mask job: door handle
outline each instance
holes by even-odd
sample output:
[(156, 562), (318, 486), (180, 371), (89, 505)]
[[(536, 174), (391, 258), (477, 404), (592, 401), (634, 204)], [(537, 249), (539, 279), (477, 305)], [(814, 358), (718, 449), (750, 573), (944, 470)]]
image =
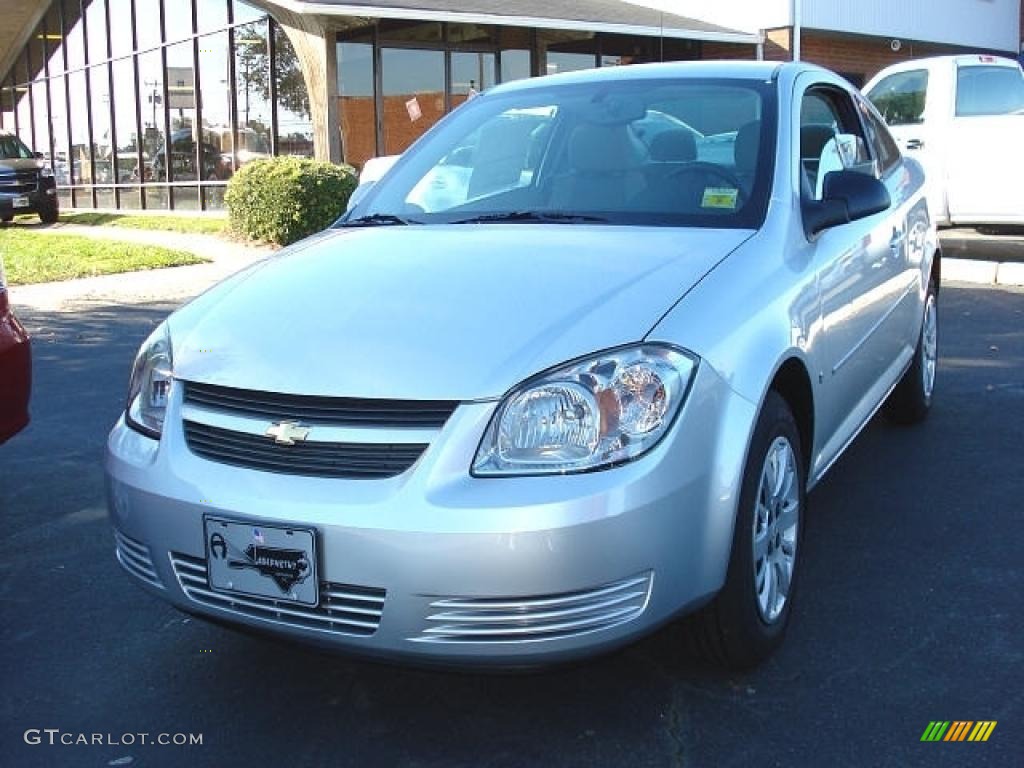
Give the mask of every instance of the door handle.
[(924, 142), (922, 139), (915, 138), (906, 140), (906, 150), (919, 150), (924, 148)]

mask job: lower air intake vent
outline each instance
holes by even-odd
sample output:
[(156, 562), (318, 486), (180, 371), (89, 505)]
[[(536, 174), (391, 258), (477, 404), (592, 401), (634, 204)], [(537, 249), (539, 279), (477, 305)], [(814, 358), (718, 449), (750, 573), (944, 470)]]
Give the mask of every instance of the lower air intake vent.
[(554, 595), (519, 598), (447, 598), (434, 601), (429, 605), (435, 612), (427, 617), (427, 627), (411, 641), (438, 643), (522, 643), (561, 639), (611, 628), (637, 618), (646, 609), (654, 574), (648, 572), (634, 577), (588, 590)]
[(123, 568), (132, 575), (156, 587), (164, 588), (155, 570), (148, 547), (116, 530), (114, 532), (117, 559)]

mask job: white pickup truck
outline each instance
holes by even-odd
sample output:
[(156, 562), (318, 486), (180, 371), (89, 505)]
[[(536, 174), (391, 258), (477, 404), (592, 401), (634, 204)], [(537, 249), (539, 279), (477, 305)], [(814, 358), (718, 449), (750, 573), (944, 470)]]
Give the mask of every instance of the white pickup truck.
[(1024, 225), (1024, 73), (1017, 61), (989, 55), (962, 55), (920, 59), (891, 66), (877, 74), (863, 90), (889, 124), (891, 131), (905, 152), (920, 161), (926, 170), (929, 207), (939, 225)]

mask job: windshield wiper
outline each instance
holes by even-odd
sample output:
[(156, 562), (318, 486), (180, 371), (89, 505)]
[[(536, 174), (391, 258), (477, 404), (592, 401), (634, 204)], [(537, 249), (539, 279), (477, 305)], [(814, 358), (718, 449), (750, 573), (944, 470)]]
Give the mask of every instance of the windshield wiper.
[(421, 223), (412, 219), (402, 217), (397, 215), (384, 213), (376, 213), (347, 220), (340, 223), (340, 227), (352, 227), (398, 225), (407, 225)]
[(609, 219), (597, 216), (550, 211), (521, 210), (499, 213), (486, 214), (464, 219), (456, 220), (450, 223), (457, 224), (496, 223), (562, 223), (566, 224), (579, 223), (607, 223)]

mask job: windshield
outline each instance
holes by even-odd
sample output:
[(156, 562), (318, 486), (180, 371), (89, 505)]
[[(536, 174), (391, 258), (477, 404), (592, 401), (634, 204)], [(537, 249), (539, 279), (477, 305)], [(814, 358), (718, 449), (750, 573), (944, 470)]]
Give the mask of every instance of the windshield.
[(763, 221), (771, 184), (773, 152), (759, 149), (774, 146), (774, 85), (752, 80), (629, 80), (539, 87), (487, 94), (466, 103), (424, 136), (341, 222), (456, 223), (483, 221), (546, 221), (740, 228), (757, 228)]
[(0, 135), (0, 159), (29, 159), (33, 157), (32, 153), (16, 136), (10, 135)]

